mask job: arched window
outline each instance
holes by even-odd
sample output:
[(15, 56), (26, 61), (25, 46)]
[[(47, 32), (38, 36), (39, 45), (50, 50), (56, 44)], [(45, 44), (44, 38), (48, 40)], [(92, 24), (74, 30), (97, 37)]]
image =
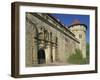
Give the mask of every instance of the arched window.
[(44, 32), (44, 38), (47, 42), (49, 39), (49, 33), (46, 29)]

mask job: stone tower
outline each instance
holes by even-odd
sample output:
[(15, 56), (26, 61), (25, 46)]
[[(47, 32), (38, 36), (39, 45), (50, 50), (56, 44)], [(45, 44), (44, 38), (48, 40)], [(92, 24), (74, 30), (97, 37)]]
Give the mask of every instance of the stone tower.
[(83, 58), (86, 58), (86, 32), (87, 26), (85, 24), (81, 24), (79, 20), (75, 20), (72, 24), (73, 25), (69, 26), (69, 29), (74, 33), (76, 38), (78, 39), (80, 43), (79, 44), (79, 48), (82, 52)]

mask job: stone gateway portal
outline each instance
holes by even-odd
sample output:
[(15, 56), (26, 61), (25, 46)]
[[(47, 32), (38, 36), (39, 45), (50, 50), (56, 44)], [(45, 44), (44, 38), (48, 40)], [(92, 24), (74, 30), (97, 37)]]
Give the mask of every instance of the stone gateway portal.
[(45, 62), (45, 53), (44, 49), (40, 49), (38, 52), (38, 63), (40, 64), (44, 64)]
[(68, 57), (74, 53), (75, 53), (75, 49), (79, 48), (82, 52), (83, 57), (86, 58), (86, 27), (88, 27), (84, 24), (82, 24), (78, 21), (75, 21), (73, 24), (68, 27), (66, 27), (58, 20), (51, 15), (50, 14), (42, 13), (34, 13), (26, 12), (26, 33), (25, 31), (26, 36), (25, 40), (26, 48), (26, 67), (30, 67), (40, 64), (38, 65), (45, 64), (45, 65), (52, 64), (64, 64), (62, 63), (68, 64)]

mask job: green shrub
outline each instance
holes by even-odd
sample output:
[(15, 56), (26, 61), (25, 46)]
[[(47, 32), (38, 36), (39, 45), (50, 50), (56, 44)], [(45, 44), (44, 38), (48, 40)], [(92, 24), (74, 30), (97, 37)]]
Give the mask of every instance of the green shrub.
[(74, 54), (73, 52), (73, 54), (69, 56), (68, 61), (69, 63), (74, 64), (86, 64), (86, 59), (83, 58), (82, 53), (80, 49), (76, 49), (75, 52)]
[(89, 62), (89, 55), (90, 57), (89, 53), (90, 53), (89, 49), (90, 47), (88, 42), (86, 45), (86, 59), (88, 64)]

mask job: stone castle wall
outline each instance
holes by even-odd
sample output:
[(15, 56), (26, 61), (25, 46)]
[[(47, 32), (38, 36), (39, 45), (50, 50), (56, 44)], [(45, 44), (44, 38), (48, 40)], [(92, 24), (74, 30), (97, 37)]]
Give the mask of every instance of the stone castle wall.
[[(53, 18), (46, 14), (44, 14), (38, 13), (40, 14), (34, 13), (26, 13), (26, 66), (33, 66), (34, 64), (43, 63), (48, 64), (56, 62), (65, 63), (67, 63), (67, 60), (69, 56), (70, 55), (74, 53), (76, 48), (78, 48), (78, 47), (80, 43), (79, 41), (81, 41), (74, 37), (78, 35), (72, 33), (76, 33), (72, 31), (72, 32), (67, 28), (66, 28), (61, 24), (60, 23), (60, 22), (54, 20)], [(41, 60), (40, 59), (39, 60), (40, 56), (42, 57)], [(84, 37), (85, 35), (84, 31), (82, 34), (84, 34)], [(43, 55), (42, 55), (40, 55), (43, 54), (44, 54), (44, 56), (43, 58)], [(40, 54), (39, 52), (42, 52), (40, 53), (42, 54)]]

